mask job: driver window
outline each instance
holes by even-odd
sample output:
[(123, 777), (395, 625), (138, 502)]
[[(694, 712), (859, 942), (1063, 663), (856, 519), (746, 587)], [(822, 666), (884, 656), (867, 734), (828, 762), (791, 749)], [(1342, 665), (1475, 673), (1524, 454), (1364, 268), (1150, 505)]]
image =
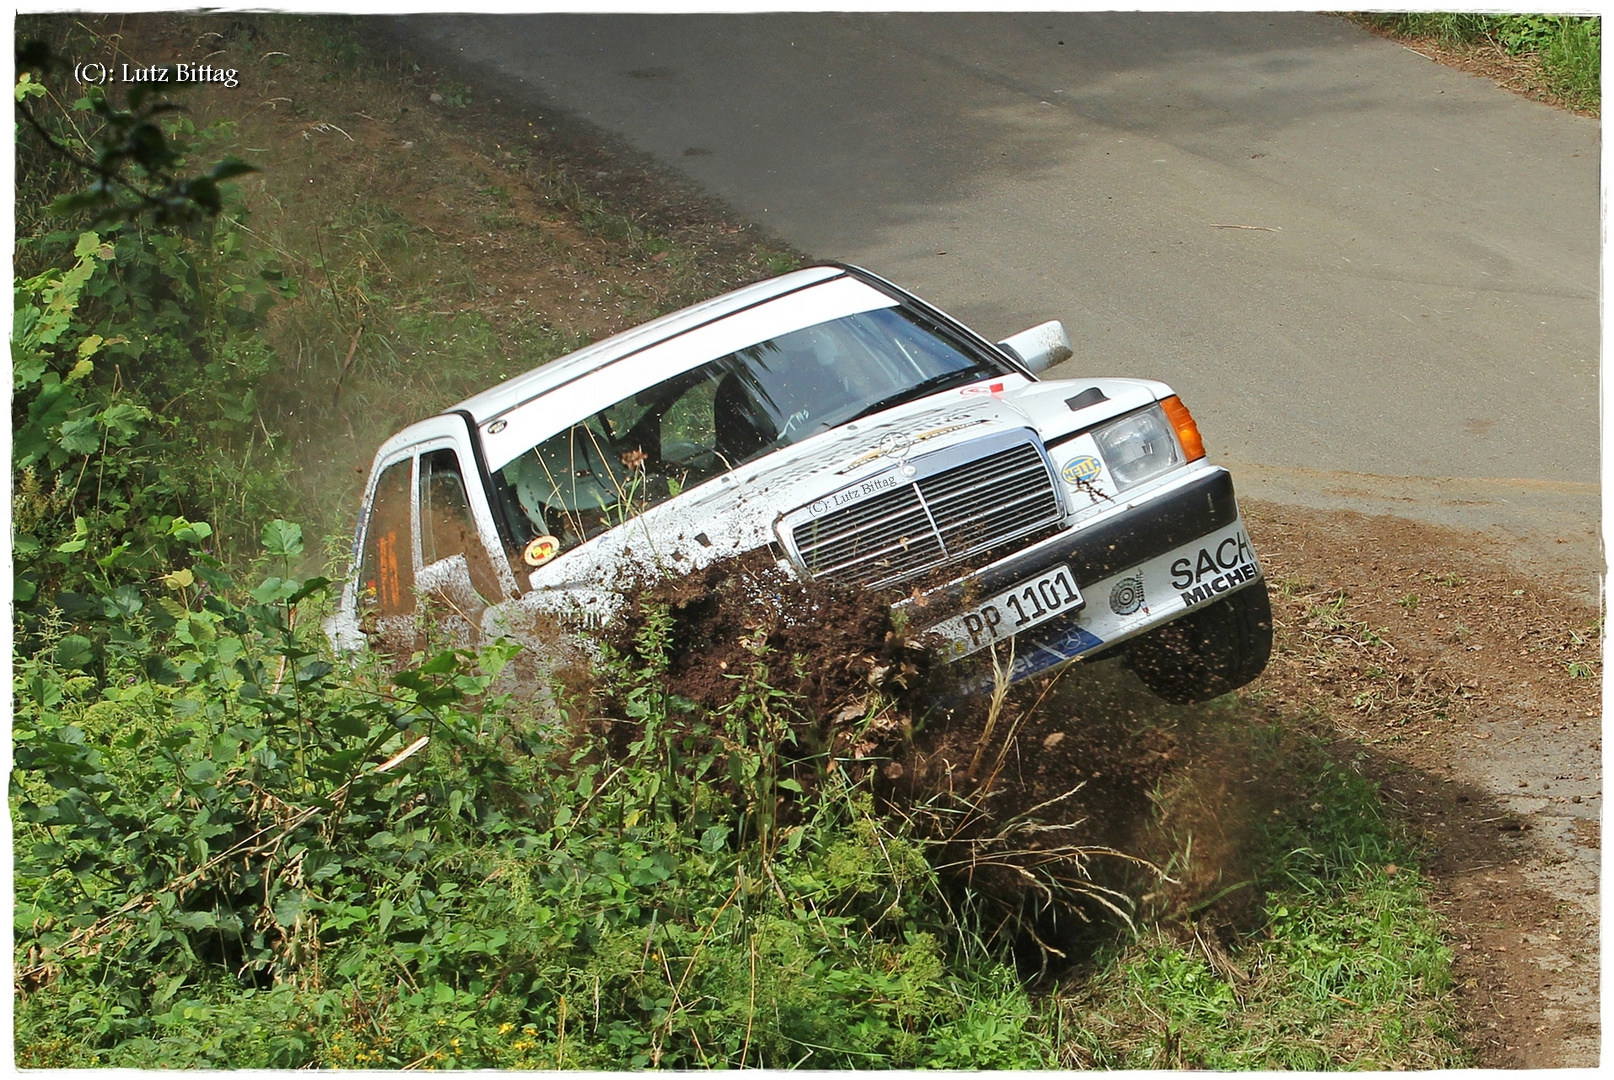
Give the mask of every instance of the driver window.
[(474, 588), (484, 599), (500, 597), (501, 588), (487, 557), (470, 507), (456, 453), (451, 449), (440, 449), (421, 456), (419, 501), (421, 520), (422, 562), (425, 567), (460, 554), (465, 557)]

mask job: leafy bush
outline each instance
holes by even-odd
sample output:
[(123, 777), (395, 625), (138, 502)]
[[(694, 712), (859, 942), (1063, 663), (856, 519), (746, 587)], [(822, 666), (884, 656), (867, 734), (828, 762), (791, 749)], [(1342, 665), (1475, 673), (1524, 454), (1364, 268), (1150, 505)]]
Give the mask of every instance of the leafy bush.
[[(14, 282), (13, 371), (13, 514), (20, 649), (37, 648), (43, 616), (74, 624), (74, 640), (88, 643), (84, 663), (101, 664), (107, 635), (98, 589), (132, 598), (183, 549), (174, 521), (205, 518), (222, 531), (208, 546), (222, 550), (262, 521), (263, 507), (288, 501), (279, 474), (268, 461), (249, 469), (257, 427), (255, 385), (275, 361), (259, 334), (271, 303), (296, 291), (271, 258), (245, 240), (245, 212), (227, 178), (240, 170), (214, 168), (201, 180), (176, 174), (228, 135), (221, 126), (202, 130), (147, 99), (123, 112), (94, 91), (55, 115), (25, 114), (43, 144), (22, 147), (18, 183), (32, 201), (50, 198), (55, 211), (69, 215), (110, 205), (93, 229), (53, 231), (45, 219), (18, 239), (17, 265), (30, 268)], [(83, 190), (40, 155), (70, 137), (96, 152), (98, 179)], [(44, 85), (26, 71), (19, 80), (19, 107)], [(83, 554), (93, 541), (99, 553), (93, 563)]]
[[(310, 647), (296, 614), (327, 586), (271, 574), (246, 594), (203, 554), (168, 575), (161, 603), (123, 605), (103, 679), (82, 676), (44, 649), (17, 668), (17, 883), (18, 1049), (32, 1065), (629, 1067), (739, 1065), (844, 1067), (1044, 1063), (1049, 1048), (1027, 1030), (1032, 1008), (1009, 970), (967, 957), (920, 847), (876, 818), (865, 793), (829, 782), (781, 823), (796, 791), (774, 774), (782, 701), (754, 676), (723, 714), (669, 725), (690, 704), (660, 693), (656, 670), (616, 671), (635, 712), (633, 742), (614, 753), (607, 731), (576, 737), (491, 688), (513, 649), (442, 653), (387, 680), (373, 666), (341, 671)], [(282, 573), (301, 552), (300, 531), (279, 521), (264, 529), (264, 543)]]

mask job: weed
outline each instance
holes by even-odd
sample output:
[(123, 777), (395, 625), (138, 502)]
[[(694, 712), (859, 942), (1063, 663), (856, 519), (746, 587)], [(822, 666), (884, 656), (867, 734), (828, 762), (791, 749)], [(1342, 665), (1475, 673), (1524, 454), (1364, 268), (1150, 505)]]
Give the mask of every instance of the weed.
[(1354, 15), (1359, 21), (1397, 36), (1434, 39), (1453, 46), (1489, 42), (1508, 55), (1533, 55), (1548, 86), (1572, 106), (1596, 109), (1600, 103), (1600, 16), (1539, 14), (1482, 14), (1457, 12)]
[(1056, 994), (1050, 1005), (1062, 1033), (1061, 1065), (1080, 1068), (1318, 1069), (1416, 1064), (1416, 1068), (1457, 1067), (1466, 1061), (1448, 1004), (1451, 955), (1442, 942), (1419, 875), (1406, 869), (1411, 851), (1381, 815), (1373, 785), (1333, 758), (1324, 743), (1275, 728), (1242, 742), (1243, 768), (1258, 776), (1285, 776), (1293, 786), (1271, 813), (1255, 816), (1261, 834), (1254, 886), (1262, 893), (1260, 928), (1228, 938), (1201, 922), (1153, 929), (1103, 955), (1093, 976)]
[(1416, 611), (1419, 605), (1420, 601), (1418, 594), (1409, 592), (1401, 597), (1398, 604), (1410, 611)]
[(444, 104), (451, 108), (462, 109), (468, 107), (470, 100), (470, 89), (462, 84), (451, 80), (436, 87), (430, 96), (432, 104)]

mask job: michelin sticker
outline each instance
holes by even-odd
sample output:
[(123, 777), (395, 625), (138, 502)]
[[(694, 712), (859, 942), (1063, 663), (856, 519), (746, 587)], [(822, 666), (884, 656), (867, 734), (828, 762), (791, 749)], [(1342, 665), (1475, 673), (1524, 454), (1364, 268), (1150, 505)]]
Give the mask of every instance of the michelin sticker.
[(1195, 556), (1178, 558), (1170, 566), (1172, 588), (1178, 590), (1185, 605), (1190, 607), (1214, 598), (1260, 576), (1261, 571), (1245, 533), (1240, 530), (1236, 535), (1224, 538), (1213, 547), (1200, 547)]

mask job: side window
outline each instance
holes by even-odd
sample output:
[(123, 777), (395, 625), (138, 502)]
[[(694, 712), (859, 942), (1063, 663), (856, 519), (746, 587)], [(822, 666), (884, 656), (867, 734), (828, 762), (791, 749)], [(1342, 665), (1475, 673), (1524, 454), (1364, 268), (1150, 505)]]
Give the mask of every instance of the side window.
[(502, 592), (499, 581), (490, 564), (472, 514), (457, 456), (451, 448), (424, 453), (421, 458), (419, 503), (421, 519), (422, 562), (426, 567), (456, 555), (464, 555), (474, 587), (484, 599), (498, 599)]
[(386, 467), (378, 481), (366, 525), (359, 583), (359, 602), (361, 611), (373, 611), (383, 615), (411, 614), (415, 607), (412, 540), (410, 520), (410, 487), (413, 459), (405, 459)]
[(716, 440), (713, 412), (715, 381), (704, 378), (675, 400), (668, 409), (661, 423), (661, 459), (671, 464), (688, 465), (714, 448)]

